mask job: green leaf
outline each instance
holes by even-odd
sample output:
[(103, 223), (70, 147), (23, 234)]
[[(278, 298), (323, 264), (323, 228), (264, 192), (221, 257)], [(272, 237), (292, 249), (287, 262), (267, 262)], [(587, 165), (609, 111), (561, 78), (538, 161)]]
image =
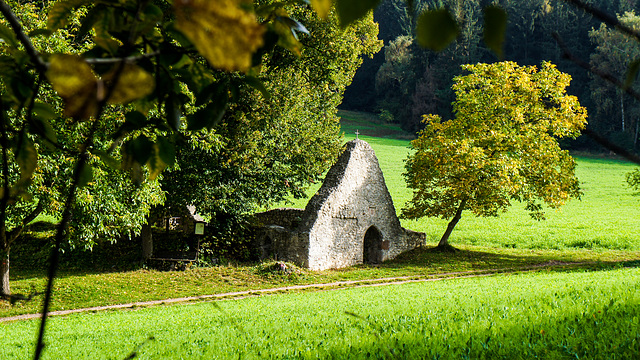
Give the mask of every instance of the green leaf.
[(252, 87), (261, 92), (263, 96), (266, 100), (269, 100), (271, 96), (270, 92), (268, 91), (261, 80), (255, 77), (251, 76), (246, 76), (244, 80), (246, 84), (247, 84)]
[(246, 11), (241, 7), (239, 1), (173, 1), (176, 19), (176, 28), (184, 34), (196, 48), (208, 61), (214, 68), (229, 71), (247, 71), (251, 66), (252, 54), (262, 46), (262, 38), (265, 28), (256, 18), (252, 12)]
[(128, 141), (121, 148), (122, 165), (122, 169), (129, 172), (134, 183), (139, 186), (143, 181), (144, 179), (142, 170), (142, 166), (134, 157), (135, 152), (133, 148), (132, 141)]
[(147, 4), (141, 13), (142, 20), (149, 23), (157, 23), (161, 22), (164, 15), (162, 9), (161, 9), (157, 6), (153, 4)]
[(122, 124), (124, 128), (126, 125), (127, 130), (131, 131), (141, 129), (146, 125), (147, 119), (145, 115), (140, 112), (136, 111), (132, 111), (125, 114), (125, 124)]
[(318, 15), (321, 18), (326, 20), (333, 4), (333, 0), (311, 0), (311, 5), (314, 10)]
[(0, 39), (12, 47), (17, 48), (18, 46), (18, 42), (14, 32), (8, 27), (2, 24), (0, 24)]
[(627, 68), (627, 73), (624, 85), (624, 89), (626, 89), (630, 87), (636, 79), (639, 71), (640, 71), (640, 59), (636, 59), (630, 63), (628, 69)]
[(116, 132), (112, 136), (113, 139), (120, 139), (128, 134), (133, 131), (139, 130), (143, 128), (147, 125), (147, 119), (145, 115), (138, 111), (129, 111), (125, 116), (125, 121)]
[(32, 124), (32, 132), (43, 137), (52, 143), (57, 145), (57, 137), (54, 129), (47, 120), (36, 117), (34, 117)]
[(177, 24), (174, 22), (167, 22), (164, 28), (167, 34), (181, 45), (184, 49), (194, 49), (195, 47), (189, 38), (179, 30)]
[(78, 181), (78, 187), (81, 188), (86, 186), (93, 181), (93, 174), (92, 167), (88, 164), (84, 164), (80, 170)]
[(57, 143), (57, 139), (56, 132), (50, 124), (49, 120), (53, 119), (57, 117), (57, 115), (51, 106), (40, 102), (35, 102), (33, 111), (34, 115), (32, 119), (32, 132), (45, 138), (54, 144)]
[(31, 97), (33, 92), (28, 83), (24, 83), (30, 81), (29, 74), (21, 73), (17, 73), (18, 77), (12, 77), (9, 81), (9, 85), (11, 89), (11, 93), (15, 96), (17, 100), (24, 104), (27, 99)]
[(110, 54), (113, 55), (117, 54), (121, 43), (109, 36), (95, 36), (94, 39), (95, 44)]
[(172, 69), (177, 70), (193, 64), (193, 60), (188, 56), (189, 55), (176, 53), (179, 57), (179, 60), (174, 63), (170, 65)]
[(142, 170), (142, 166), (138, 163), (134, 163), (130, 169), (130, 173), (133, 181), (137, 186), (140, 186), (144, 180), (144, 174)]
[(92, 29), (94, 24), (99, 20), (100, 20), (103, 15), (102, 13), (105, 11), (105, 7), (101, 5), (97, 5), (90, 9), (85, 16), (81, 21), (81, 25), (78, 31), (75, 35), (76, 39), (81, 39), (85, 37)]
[(420, 46), (436, 51), (444, 50), (451, 42), (455, 40), (459, 33), (459, 27), (452, 15), (445, 9), (438, 9), (434, 10), (427, 10), (420, 15), (417, 26), (417, 40)]
[(16, 146), (15, 157), (19, 167), (21, 176), (20, 177), (21, 180), (25, 180), (30, 179), (37, 165), (38, 155), (34, 145), (28, 137), (25, 131), (23, 131)]
[(164, 137), (159, 136), (156, 143), (153, 146), (154, 150), (152, 155), (149, 159), (147, 163), (149, 170), (149, 179), (152, 180), (156, 179), (161, 172), (169, 166), (173, 166), (175, 162), (176, 153), (174, 145)]
[(160, 158), (167, 166), (171, 167), (175, 165), (176, 151), (174, 146), (167, 138), (159, 136), (157, 139), (158, 153)]
[(288, 27), (289, 27), (293, 35), (297, 40), (297, 36), (296, 32), (301, 32), (308, 35), (310, 34), (308, 30), (303, 24), (296, 20), (287, 16), (278, 16), (275, 21), (279, 21), (283, 23)]
[(36, 29), (32, 31), (29, 32), (28, 36), (32, 38), (38, 37), (39, 36), (43, 36), (47, 37), (51, 36), (53, 32), (51, 30), (42, 28), (44, 29)]
[(492, 5), (484, 8), (484, 41), (491, 50), (500, 58), (502, 58), (503, 54), (502, 46), (504, 42), (507, 25), (507, 13), (500, 7)]
[(98, 80), (94, 74), (90, 66), (80, 56), (56, 54), (51, 56), (49, 69), (46, 74), (55, 91), (62, 97), (65, 102), (65, 115), (80, 120), (84, 120), (96, 114), (98, 101), (97, 94)]
[(363, 17), (370, 11), (375, 9), (381, 0), (336, 0), (336, 7), (341, 27), (345, 28), (346, 27)]
[(265, 33), (263, 39), (264, 42), (262, 47), (261, 47), (253, 54), (252, 59), (252, 66), (259, 66), (262, 62), (263, 55), (272, 51), (272, 50), (277, 44), (279, 40), (279, 35), (272, 29), (268, 29)]
[(68, 23), (68, 19), (71, 14), (75, 9), (80, 7), (86, 4), (89, 4), (93, 1), (85, 0), (69, 0), (65, 1), (61, 1), (54, 3), (49, 12), (47, 22), (47, 29), (51, 31), (55, 31), (66, 26)]
[(170, 92), (165, 103), (165, 111), (167, 119), (167, 122), (170, 128), (176, 131), (180, 130), (181, 122), (181, 116), (182, 114), (180, 109), (181, 107), (178, 96), (172, 92)]
[(128, 142), (127, 151), (133, 158), (138, 164), (143, 165), (147, 163), (151, 156), (153, 151), (153, 142), (143, 135), (142, 135)]
[(196, 131), (205, 128), (210, 129), (217, 125), (222, 119), (226, 110), (228, 98), (225, 92), (224, 94), (220, 94), (214, 98), (212, 102), (204, 108), (188, 116), (188, 130)]
[(155, 180), (160, 173), (166, 168), (166, 164), (162, 160), (159, 155), (158, 147), (156, 143), (154, 147), (155, 150), (152, 155), (149, 159), (147, 163), (149, 171), (148, 176), (149, 180)]
[(301, 56), (302, 45), (299, 41), (297, 36), (295, 32), (292, 27), (293, 24), (286, 19), (290, 19), (285, 11), (280, 16), (276, 16), (275, 20), (270, 27), (274, 32), (278, 34), (278, 40), (277, 44), (282, 47), (290, 51), (297, 56)]
[(101, 150), (98, 150), (94, 149), (93, 151), (92, 149), (92, 154), (99, 157), (106, 165), (115, 170), (117, 170), (121, 169), (121, 164), (114, 158), (106, 152)]
[(0, 56), (0, 74), (2, 74), (2, 77), (6, 79), (14, 77), (20, 75), (16, 75), (17, 70), (15, 67), (16, 63), (14, 58), (10, 56), (6, 55), (2, 56)]
[(51, 105), (37, 101), (36, 101), (33, 106), (33, 111), (36, 117), (37, 117), (44, 120), (51, 120), (57, 118), (58, 116), (54, 109)]
[[(207, 106), (188, 116), (188, 130), (196, 131), (205, 128), (210, 129), (219, 123), (224, 115), (229, 99), (229, 90), (226, 83), (213, 83), (205, 88), (206, 93), (200, 95), (200, 97), (205, 97), (208, 99), (212, 99)], [(198, 101), (199, 103), (203, 101)]]
[(214, 82), (204, 87), (201, 91), (197, 93), (196, 97), (195, 106), (198, 107), (208, 103), (214, 97), (221, 93), (221, 87), (225, 87), (225, 84), (218, 82)]
[[(155, 82), (152, 76), (137, 65), (130, 64), (126, 64), (119, 75), (117, 84), (114, 88), (109, 101), (111, 103), (124, 104), (144, 97), (153, 92), (155, 86)], [(113, 76), (113, 74), (109, 74), (104, 77), (109, 78)]]

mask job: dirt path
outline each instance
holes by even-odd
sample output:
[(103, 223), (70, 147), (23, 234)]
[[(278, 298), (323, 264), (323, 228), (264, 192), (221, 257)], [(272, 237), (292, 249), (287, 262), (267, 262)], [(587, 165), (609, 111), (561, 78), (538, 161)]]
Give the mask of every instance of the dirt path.
[[(256, 296), (283, 293), (291, 291), (320, 290), (333, 290), (349, 288), (397, 285), (409, 283), (424, 282), (489, 276), (512, 273), (538, 270), (542, 268), (571, 265), (575, 266), (586, 265), (587, 262), (566, 263), (562, 262), (550, 262), (542, 264), (520, 268), (476, 270), (448, 273), (383, 278), (359, 280), (341, 281), (326, 283), (287, 286), (283, 287), (242, 291), (159, 300), (135, 302), (123, 304), (110, 305), (76, 309), (55, 311), (50, 312), (48, 316), (62, 316), (77, 313), (145, 307), (155, 306), (206, 300), (236, 300)], [(8, 317), (0, 318), (0, 323), (40, 318), (41, 314), (26, 314)]]

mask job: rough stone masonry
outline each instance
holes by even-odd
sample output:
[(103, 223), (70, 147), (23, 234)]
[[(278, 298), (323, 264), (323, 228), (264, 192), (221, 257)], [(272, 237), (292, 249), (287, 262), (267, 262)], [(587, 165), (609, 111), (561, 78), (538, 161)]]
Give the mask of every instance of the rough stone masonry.
[(263, 258), (273, 258), (283, 261), (289, 261), (314, 270), (345, 267), (361, 263), (376, 264), (394, 257), (403, 252), (424, 244), (425, 235), (401, 227), (390, 195), (373, 149), (365, 141), (357, 139), (348, 142), (335, 165), (329, 170), (322, 186), (309, 202), (305, 209), (277, 209), (257, 214), (255, 218), (259, 226), (256, 235)]

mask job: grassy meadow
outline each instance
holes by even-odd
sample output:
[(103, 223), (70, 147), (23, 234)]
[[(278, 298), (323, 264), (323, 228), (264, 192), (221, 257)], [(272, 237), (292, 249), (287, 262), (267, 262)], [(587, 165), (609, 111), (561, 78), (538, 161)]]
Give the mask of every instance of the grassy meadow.
[[(566, 273), (562, 272), (510, 275), (351, 289), (303, 294), (278, 295), (232, 301), (202, 303), (114, 312), (87, 313), (51, 319), (44, 359), (124, 359), (132, 350), (137, 350), (137, 359), (395, 359), (522, 359), (533, 358), (556, 359), (631, 359), (640, 357), (640, 270), (636, 268), (620, 268), (606, 271)], [(0, 356), (4, 359), (26, 359), (33, 350), (37, 320), (0, 324), (3, 340), (0, 344)]]

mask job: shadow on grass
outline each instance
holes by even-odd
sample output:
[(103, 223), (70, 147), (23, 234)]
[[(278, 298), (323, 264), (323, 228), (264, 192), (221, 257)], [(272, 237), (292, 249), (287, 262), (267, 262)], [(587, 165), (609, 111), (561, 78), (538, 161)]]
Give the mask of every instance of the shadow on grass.
[[(357, 344), (331, 346), (326, 350), (327, 358), (370, 358), (377, 354), (376, 358), (395, 359), (422, 358), (458, 359), (463, 358), (541, 358), (551, 359), (574, 358), (631, 358), (638, 354), (637, 342), (638, 336), (634, 330), (638, 325), (632, 320), (637, 310), (637, 305), (616, 301), (614, 297), (607, 305), (593, 305), (588, 302), (580, 303), (559, 313), (550, 312), (550, 316), (537, 316), (513, 310), (508, 317), (495, 319), (491, 326), (486, 326), (486, 320), (465, 309), (454, 310), (458, 317), (464, 318), (469, 325), (436, 327), (425, 323), (413, 323), (408, 331), (406, 321), (400, 325), (391, 318), (378, 315), (357, 316), (369, 325), (360, 326), (363, 332), (361, 339)], [(542, 310), (551, 307), (548, 299), (540, 298), (531, 306)], [(440, 307), (435, 313), (451, 315), (452, 310)], [(491, 306), (498, 312), (505, 310), (495, 304)], [(528, 301), (536, 300), (536, 295), (532, 295)], [(581, 335), (576, 337), (576, 328)], [(384, 327), (388, 330), (376, 332)], [(492, 299), (485, 299), (490, 304)]]
[[(560, 270), (564, 268), (573, 269), (605, 270), (617, 267), (640, 267), (640, 252), (606, 252), (600, 253), (586, 250), (580, 251), (527, 250), (494, 248), (477, 248), (470, 246), (461, 246), (457, 252), (440, 252), (429, 246), (424, 246), (401, 254), (396, 258), (377, 265), (360, 265), (323, 272), (310, 272), (299, 280), (305, 283), (310, 281), (325, 282), (344, 280), (432, 274), (458, 272), (492, 270), (499, 271), (538, 268)], [(94, 249), (94, 251), (76, 254), (75, 260), (70, 256), (59, 272), (59, 278), (125, 272), (141, 268), (140, 262), (134, 263), (132, 258), (128, 265), (112, 266), (92, 262), (93, 259), (112, 258), (115, 253)], [(43, 269), (18, 266), (12, 273), (12, 280), (17, 280), (44, 277), (47, 272)], [(242, 273), (249, 272), (258, 263), (237, 263), (232, 272)], [(119, 263), (124, 263), (129, 260), (121, 259)], [(137, 249), (131, 249), (132, 253)]]
[(602, 260), (598, 259), (597, 254), (589, 251), (577, 252), (547, 251), (534, 252), (530, 250), (494, 249), (490, 251), (462, 248), (455, 252), (445, 252), (437, 251), (435, 247), (424, 246), (401, 254), (393, 260), (384, 263), (379, 267), (392, 269), (401, 268), (420, 268), (431, 273), (455, 271), (487, 270), (496, 269), (525, 269), (533, 267), (552, 266), (559, 269), (564, 266), (594, 269), (609, 269), (613, 267), (640, 267), (640, 260), (630, 260), (622, 259)]

